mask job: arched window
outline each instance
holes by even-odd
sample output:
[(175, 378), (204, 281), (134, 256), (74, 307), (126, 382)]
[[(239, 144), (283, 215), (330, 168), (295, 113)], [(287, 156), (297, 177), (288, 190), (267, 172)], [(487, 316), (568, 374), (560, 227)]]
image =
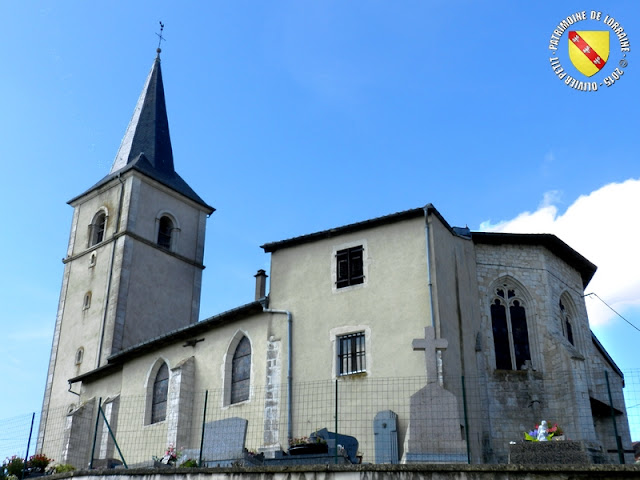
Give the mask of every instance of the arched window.
[[(575, 346), (574, 340), (573, 329), (573, 315), (571, 314), (570, 301), (564, 300), (562, 297), (559, 301), (559, 305), (562, 328), (564, 335), (571, 344)], [(567, 306), (564, 304), (567, 303)]]
[(84, 354), (84, 349), (85, 348), (81, 347), (77, 350), (75, 357), (75, 363), (76, 365), (80, 365), (82, 363)]
[(91, 305), (91, 300), (92, 294), (89, 290), (89, 292), (86, 292), (83, 302), (83, 310), (85, 310), (89, 309)]
[(151, 418), (150, 423), (155, 423), (163, 421), (166, 419), (169, 377), (169, 370), (167, 364), (163, 362), (156, 375), (153, 385), (151, 407)]
[(90, 227), (90, 239), (89, 246), (96, 245), (104, 240), (106, 225), (106, 213), (103, 211), (99, 211), (96, 215)]
[(163, 216), (160, 218), (158, 231), (157, 244), (161, 247), (170, 250), (171, 246), (172, 235), (174, 227), (173, 221), (167, 216)]
[(244, 335), (237, 346), (232, 359), (231, 384), (231, 392), (230, 403), (232, 404), (241, 402), (249, 399), (250, 376), (251, 364), (251, 346), (248, 338)]
[(506, 283), (495, 289), (494, 295), (490, 309), (497, 369), (512, 370), (520, 370), (531, 358), (525, 305), (522, 298), (518, 296), (517, 290)]

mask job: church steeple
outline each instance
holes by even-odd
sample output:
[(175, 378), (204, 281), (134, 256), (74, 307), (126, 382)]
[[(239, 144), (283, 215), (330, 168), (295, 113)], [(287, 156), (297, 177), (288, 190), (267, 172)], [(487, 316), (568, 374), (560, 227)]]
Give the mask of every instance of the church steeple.
[(87, 191), (69, 201), (71, 203), (90, 192), (106, 184), (116, 177), (132, 169), (145, 175), (203, 206), (212, 213), (215, 209), (207, 204), (178, 174), (174, 168), (173, 155), (170, 137), (168, 120), (159, 54), (159, 50), (155, 59), (137, 103), (134, 112), (108, 175)]
[(63, 280), (47, 379), (38, 444), (40, 450), (62, 453), (54, 455), (63, 463), (87, 464), (89, 452), (84, 446), (70, 447), (65, 437), (52, 435), (45, 425), (64, 424), (69, 405), (76, 401), (77, 390), (69, 390), (68, 380), (108, 364), (110, 357), (153, 338), (198, 322), (207, 218), (213, 211), (175, 171), (166, 108), (160, 61), (157, 56), (147, 78), (110, 172), (96, 184), (69, 202), (74, 210), (64, 269)]
[(112, 166), (110, 173), (114, 173), (131, 163), (136, 162), (142, 154), (155, 170), (161, 173), (170, 175), (174, 173), (173, 156), (169, 130), (159, 53), (158, 53), (137, 103), (132, 117)]

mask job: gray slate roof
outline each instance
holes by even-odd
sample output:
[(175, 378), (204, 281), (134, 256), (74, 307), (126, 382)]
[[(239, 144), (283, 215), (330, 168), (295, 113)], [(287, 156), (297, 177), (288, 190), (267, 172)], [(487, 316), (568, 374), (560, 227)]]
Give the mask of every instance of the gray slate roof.
[(69, 203), (91, 191), (109, 182), (120, 174), (130, 170), (135, 170), (153, 179), (208, 209), (210, 213), (214, 211), (174, 170), (173, 157), (159, 55), (154, 61), (114, 161), (110, 173), (84, 193), (72, 199)]

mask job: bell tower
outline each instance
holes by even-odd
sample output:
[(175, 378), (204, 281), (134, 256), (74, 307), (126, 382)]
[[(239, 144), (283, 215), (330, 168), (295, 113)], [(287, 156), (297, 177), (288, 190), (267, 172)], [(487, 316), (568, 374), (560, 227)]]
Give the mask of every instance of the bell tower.
[(68, 202), (74, 209), (57, 315), (38, 438), (38, 449), (55, 454), (57, 445), (48, 445), (47, 426), (61, 421), (77, 399), (69, 389), (68, 380), (106, 365), (110, 356), (153, 338), (196, 322), (199, 314), (206, 220), (214, 209), (204, 202), (175, 171), (158, 48), (158, 55), (154, 61), (109, 174), (89, 189)]

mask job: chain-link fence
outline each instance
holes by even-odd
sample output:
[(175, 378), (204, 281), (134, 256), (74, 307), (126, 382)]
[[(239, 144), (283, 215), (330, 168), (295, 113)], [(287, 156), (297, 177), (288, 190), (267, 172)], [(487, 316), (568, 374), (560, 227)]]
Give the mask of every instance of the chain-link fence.
[[(473, 378), (445, 377), (427, 385), (423, 378), (371, 378), (364, 375), (345, 376), (333, 381), (294, 383), (290, 393), (285, 386), (252, 386), (247, 400), (231, 404), (227, 392), (220, 390), (169, 393), (164, 413), (152, 419), (152, 399), (148, 396), (92, 398), (68, 411), (49, 410), (42, 451), (58, 463), (72, 464), (79, 468), (117, 465), (146, 466), (173, 460), (170, 448), (174, 448), (182, 461), (191, 459), (200, 464), (214, 465), (242, 457), (266, 462), (293, 459), (291, 444), (302, 447), (300, 457), (321, 463), (332, 463), (338, 454), (351, 462), (380, 463), (414, 462), (467, 463), (507, 463), (512, 443), (522, 443), (526, 433), (537, 437), (536, 428), (544, 418), (548, 423), (549, 434), (567, 441), (579, 440), (592, 461), (607, 463), (629, 463), (633, 461), (632, 440), (640, 440), (640, 369), (625, 374), (624, 399), (620, 394), (620, 377), (603, 372), (584, 380), (576, 371), (550, 375), (532, 371), (497, 371)], [(0, 420), (0, 448), (3, 458), (13, 455), (26, 456), (32, 414)], [(306, 456), (304, 448), (316, 442), (327, 446), (314, 457)], [(36, 433), (35, 427), (30, 452), (34, 452)]]

